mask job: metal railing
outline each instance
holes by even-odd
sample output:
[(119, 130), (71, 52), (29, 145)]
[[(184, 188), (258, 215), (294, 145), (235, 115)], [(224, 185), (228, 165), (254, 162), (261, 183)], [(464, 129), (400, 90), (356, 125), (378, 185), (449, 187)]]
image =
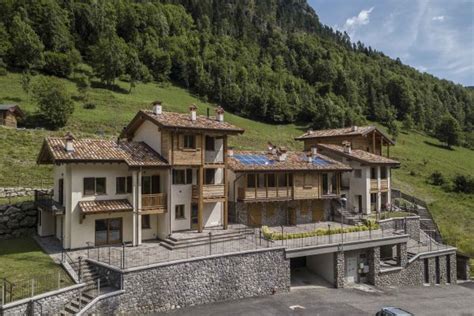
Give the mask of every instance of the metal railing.
[(60, 270), (56, 273), (51, 273), (38, 276), (31, 278), (13, 281), (5, 279), (0, 279), (1, 291), (1, 303), (2, 305), (22, 299), (33, 297), (40, 294), (65, 287), (71, 285), (71, 281), (68, 275)]

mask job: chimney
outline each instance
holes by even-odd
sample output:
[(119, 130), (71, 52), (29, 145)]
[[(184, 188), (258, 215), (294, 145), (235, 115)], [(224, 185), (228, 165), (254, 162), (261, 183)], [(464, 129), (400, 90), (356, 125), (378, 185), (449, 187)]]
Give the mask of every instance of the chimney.
[(343, 145), (344, 153), (351, 154), (351, 143), (349, 142), (344, 142)]
[(224, 122), (224, 109), (220, 106), (218, 106), (215, 111), (216, 111), (216, 117), (217, 121), (222, 122)]
[(153, 112), (155, 115), (159, 115), (162, 114), (162, 102), (160, 101), (157, 101), (153, 102)]
[(312, 148), (311, 146), (311, 154), (312, 156), (316, 156), (318, 152), (317, 147), (313, 146)]
[(68, 152), (74, 152), (74, 146), (73, 142), (74, 138), (72, 134), (70, 132), (67, 132), (66, 136), (65, 134), (65, 150)]
[(287, 157), (287, 149), (284, 147), (280, 147), (277, 151), (277, 155), (278, 161), (285, 161)]
[(358, 126), (355, 125), (351, 127), (353, 128), (351, 129), (353, 133), (354, 132), (358, 131)]
[(308, 153), (307, 158), (308, 163), (312, 163), (313, 162), (313, 158), (311, 154), (309, 154)]
[(276, 146), (274, 145), (270, 142), (266, 143), (268, 144), (268, 152), (273, 155), (275, 155), (277, 153)]
[(233, 157), (234, 155), (234, 151), (233, 147), (228, 147), (227, 152), (228, 157)]
[(190, 117), (192, 121), (196, 121), (197, 115), (197, 106), (195, 104), (191, 104), (189, 108), (190, 112)]

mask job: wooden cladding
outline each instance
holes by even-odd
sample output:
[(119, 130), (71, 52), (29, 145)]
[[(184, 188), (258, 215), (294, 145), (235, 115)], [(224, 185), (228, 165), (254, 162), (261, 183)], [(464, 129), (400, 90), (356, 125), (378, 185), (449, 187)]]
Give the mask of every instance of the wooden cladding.
[(374, 191), (378, 191), (378, 180), (376, 179), (371, 179), (370, 182), (370, 191), (372, 192)]
[[(225, 185), (223, 184), (204, 184), (202, 190), (203, 198), (206, 199), (220, 199), (225, 198)], [(200, 190), (198, 185), (193, 185), (192, 188), (192, 198), (194, 199), (198, 199)]]
[(388, 179), (381, 179), (380, 182), (381, 187), (380, 188), (381, 191), (387, 191), (389, 188)]
[(12, 127), (16, 128), (17, 126), (17, 119), (14, 114), (8, 111), (3, 111), (5, 112), (0, 112), (0, 125), (9, 126), (7, 127)]
[(308, 172), (304, 173), (298, 173), (294, 175), (294, 200), (303, 199), (312, 199), (320, 197), (321, 187), (320, 174), (316, 173), (311, 173)]
[(142, 213), (148, 213), (146, 214), (157, 213), (163, 213), (167, 212), (167, 197), (166, 193), (159, 193), (155, 194), (142, 194), (142, 210), (141, 208)]

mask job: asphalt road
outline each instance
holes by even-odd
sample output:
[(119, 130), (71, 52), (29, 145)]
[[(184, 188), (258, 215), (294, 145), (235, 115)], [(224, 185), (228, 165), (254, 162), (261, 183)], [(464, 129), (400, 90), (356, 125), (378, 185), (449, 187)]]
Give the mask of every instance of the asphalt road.
[(263, 297), (243, 299), (238, 301), (223, 302), (181, 309), (166, 313), (166, 315), (187, 315), (191, 316), (208, 315), (253, 315), (257, 316), (276, 315), (374, 315), (382, 306), (397, 306), (418, 315), (460, 315), (465, 316), (474, 314), (474, 283), (466, 283), (461, 285), (451, 286), (436, 286), (417, 288), (389, 289), (379, 290), (368, 292), (367, 288), (357, 289), (306, 288), (292, 289), (290, 293)]

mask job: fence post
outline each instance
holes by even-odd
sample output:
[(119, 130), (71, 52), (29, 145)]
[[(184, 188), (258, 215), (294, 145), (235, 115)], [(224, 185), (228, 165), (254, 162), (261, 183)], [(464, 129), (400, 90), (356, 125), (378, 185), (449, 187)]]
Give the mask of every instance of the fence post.
[(285, 226), (281, 225), (281, 234), (282, 238), (281, 236), (282, 240), (281, 238), (282, 242), (282, 246), (284, 243), (284, 227)]
[(332, 239), (331, 234), (331, 226), (332, 225), (328, 224), (328, 239), (330, 244)]
[(32, 278), (31, 281), (31, 297), (35, 296), (34, 295), (34, 278)]
[(5, 280), (2, 285), (1, 301), (3, 307), (4, 304), (5, 305), (6, 298), (5, 295)]
[(60, 289), (61, 276), (61, 272), (59, 270), (58, 273), (58, 284), (57, 282), (58, 286), (58, 289)]
[(371, 239), (372, 226), (370, 224), (369, 227), (369, 239)]
[(98, 295), (100, 295), (100, 276), (98, 280), (97, 279), (98, 289)]
[(125, 242), (123, 242), (122, 247), (122, 269), (126, 268), (125, 267)]
[(261, 247), (262, 237), (262, 232), (260, 228), (259, 230), (259, 244)]
[(212, 253), (212, 232), (210, 232), (208, 233), (209, 237), (209, 255), (213, 254)]

